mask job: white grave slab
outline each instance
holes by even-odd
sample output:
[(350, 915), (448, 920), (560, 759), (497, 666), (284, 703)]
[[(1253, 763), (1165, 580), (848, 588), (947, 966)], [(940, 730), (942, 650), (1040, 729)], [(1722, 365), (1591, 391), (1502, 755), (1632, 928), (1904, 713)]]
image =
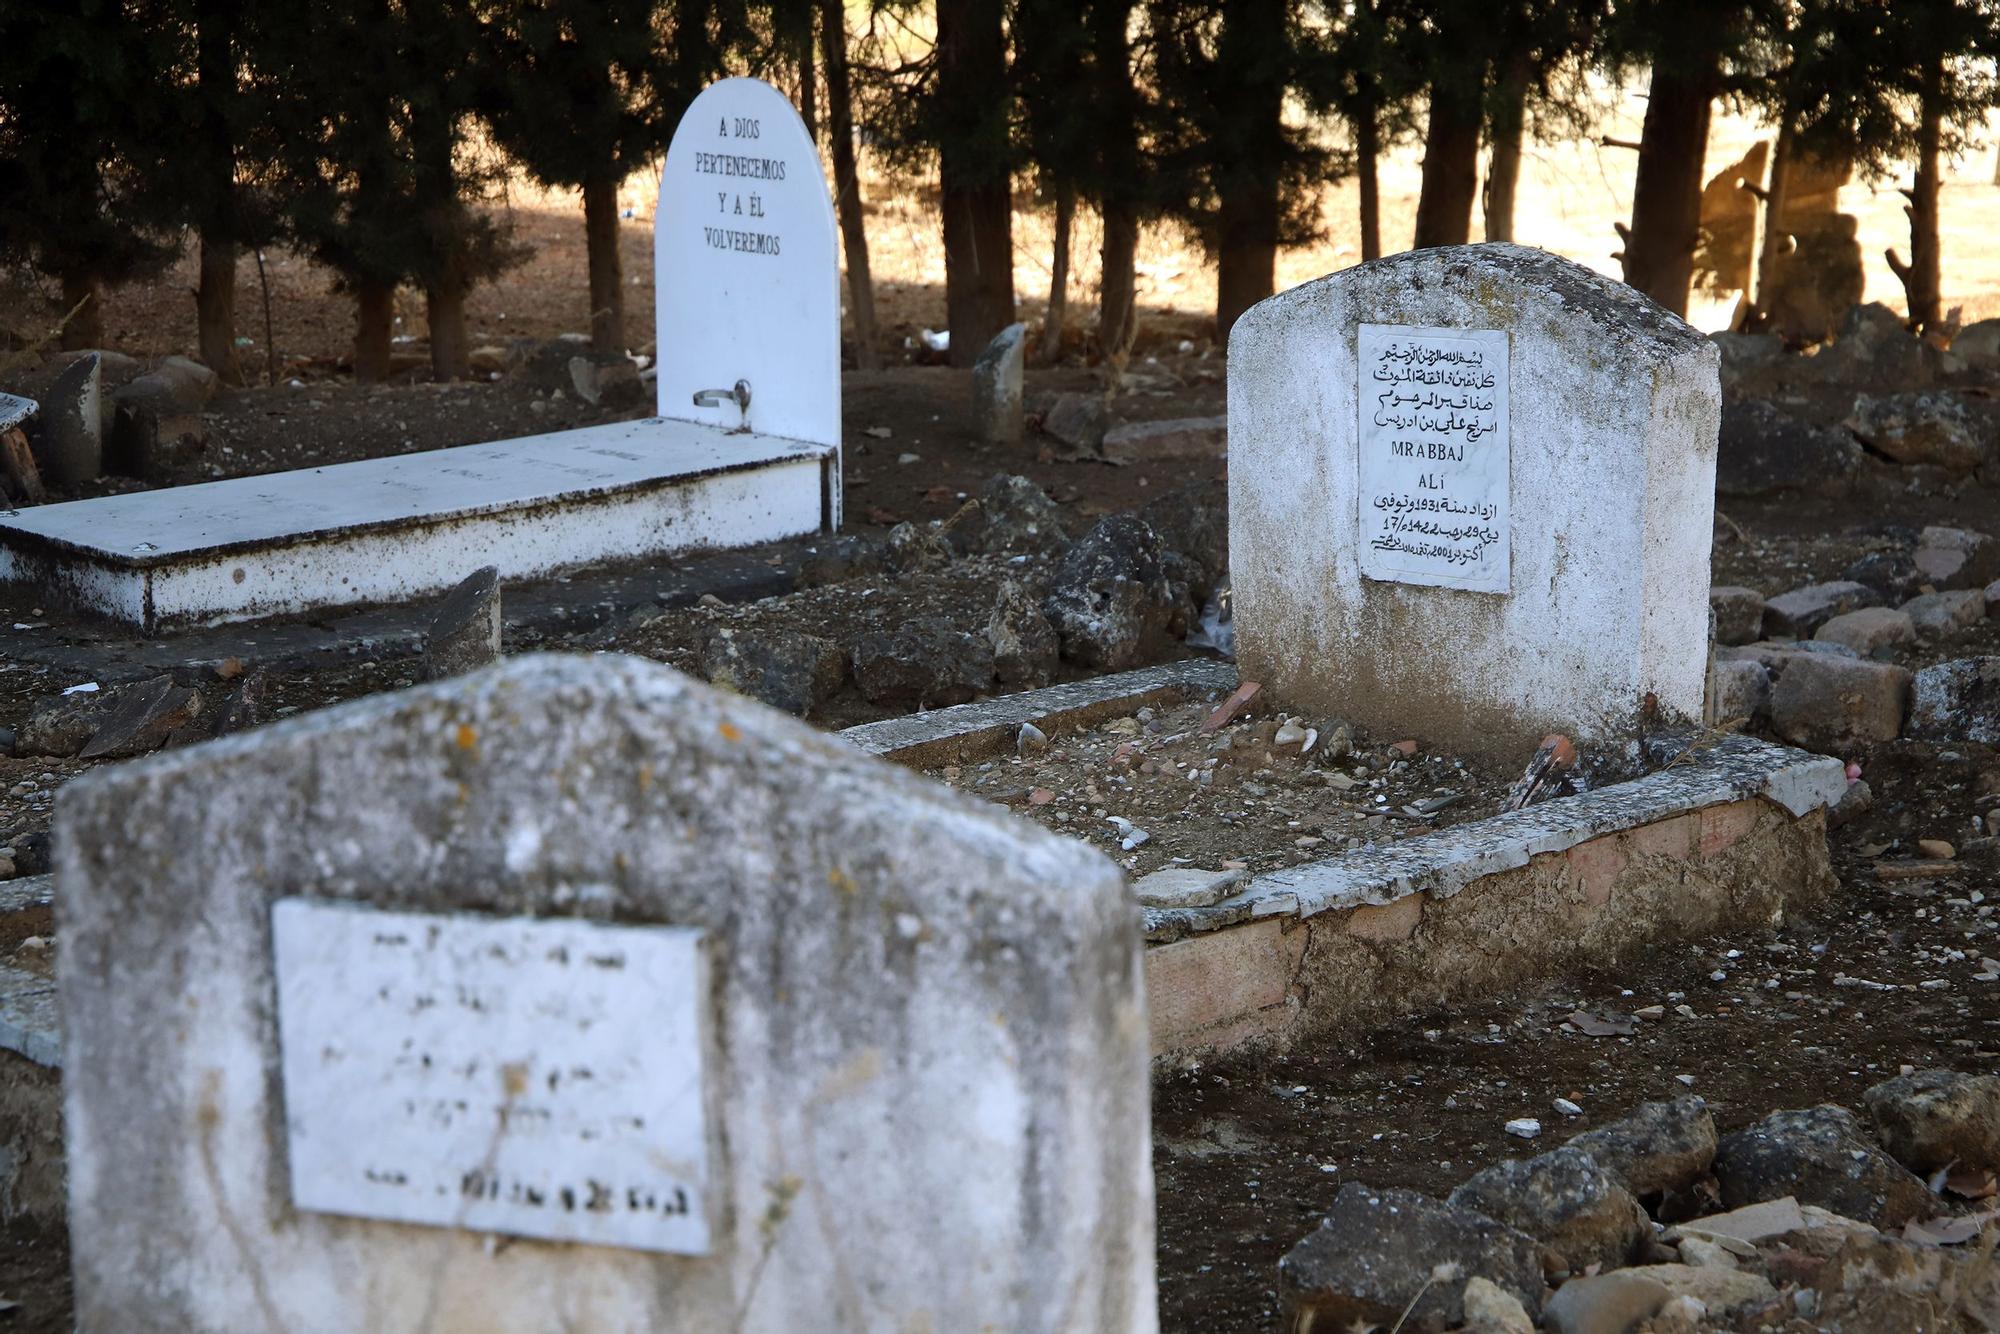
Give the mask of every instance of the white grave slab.
[(1362, 574), (1373, 579), (1500, 593), (1509, 591), (1509, 429), (1506, 333), (1495, 330), (1458, 330), (1363, 324), (1359, 331), (1359, 537)]
[(760, 80), (733, 78), (710, 87), (688, 108), (668, 152), (655, 228), (659, 418), (475, 446), (0, 513), (0, 580), (28, 582), (147, 631), (410, 598), (446, 590), (474, 568), (493, 563), (504, 577), (532, 577), (595, 561), (666, 554), (701, 546), (741, 546), (839, 528), (841, 510), (838, 264), (834, 214), (811, 138), (785, 96)]
[(303, 1210), (653, 1251), (704, 1254), (710, 1247), (704, 1047), (707, 974), (697, 929), (605, 925), (579, 921), (394, 912), (288, 897), (272, 907), (272, 931), (292, 1199)]
[(496, 564), (503, 578), (535, 577), (588, 562), (782, 539), (831, 527), (826, 476), (838, 459), (830, 448), (672, 421), (647, 420), (349, 463), (0, 512), (0, 579), (32, 583), (147, 631), (421, 596), (442, 591), (481, 565)]
[[(659, 415), (834, 446), (840, 442), (838, 251), (835, 219), (815, 144), (789, 100), (773, 86), (753, 78), (730, 78), (711, 85), (693, 100), (666, 153), (654, 233), (657, 301), (675, 317), (659, 321)], [(695, 396), (734, 388), (739, 380), (749, 385), (749, 405), (713, 395), (700, 407)]]
[(1707, 596), (1720, 394), (1714, 344), (1631, 289), (1548, 253), (1503, 243), (1413, 251), (1338, 272), (1258, 303), (1233, 326), (1229, 346), (1230, 550), (1239, 671), (1293, 709), (1519, 766), (1548, 731), (1619, 744), (1643, 718), (1700, 718), (1707, 661)]

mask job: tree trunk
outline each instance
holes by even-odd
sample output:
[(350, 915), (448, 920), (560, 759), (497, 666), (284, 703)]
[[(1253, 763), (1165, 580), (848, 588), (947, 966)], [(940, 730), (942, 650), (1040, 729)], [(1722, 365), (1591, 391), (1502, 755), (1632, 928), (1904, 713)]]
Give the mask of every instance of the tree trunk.
[(1685, 317), (1688, 308), (1694, 255), (1699, 239), (1701, 198), (1707, 138), (1718, 69), (1716, 53), (1711, 49), (1698, 69), (1654, 68), (1636, 168), (1631, 226), (1626, 230), (1623, 263), (1625, 281), (1673, 313)]
[(199, 281), (196, 296), (199, 359), (226, 384), (239, 385), (244, 381), (234, 341), (237, 247), (233, 240), (203, 235), (200, 246)]
[(1042, 364), (1055, 365), (1060, 360), (1067, 310), (1072, 225), (1075, 206), (1075, 188), (1064, 184), (1057, 189), (1052, 250), (1050, 297), (1039, 359)]
[(830, 146), (838, 216), (843, 239), (849, 290), (849, 314), (855, 338), (857, 367), (864, 370), (880, 369), (880, 361), (869, 252), (856, 160), (848, 73), (844, 7), (841, 0), (820, 0), (821, 46), (825, 67)]
[(1921, 117), (1915, 174), (1906, 210), (1911, 230), (1911, 259), (1904, 265), (1891, 249), (1887, 261), (1905, 287), (1911, 329), (1919, 333), (1936, 329), (1941, 322), (1941, 272), (1939, 198), (1940, 187), (1939, 158), (1941, 149), (1943, 65), (1938, 60), (1925, 69), (1921, 98)]
[(1237, 316), (1275, 291), (1275, 265), (1281, 216), (1280, 174), (1285, 148), (1283, 132), (1284, 77), (1270, 56), (1284, 47), (1285, 0), (1226, 0), (1218, 54), (1218, 100), (1226, 105), (1216, 183), (1218, 203), (1216, 332), (1225, 343)]
[(800, 20), (796, 58), (799, 92), (798, 109), (809, 135), (816, 143), (818, 138), (817, 81), (814, 59), (814, 41), (812, 16), (809, 10)]
[(624, 295), (618, 191), (620, 182), (608, 175), (583, 186), (592, 344), (595, 352), (604, 355), (623, 355), (627, 350), (624, 323)]
[(1768, 320), (1777, 288), (1777, 271), (1790, 236), (1781, 225), (1788, 200), (1790, 165), (1795, 150), (1797, 111), (1788, 99), (1771, 157), (1768, 182), (1764, 198), (1764, 227), (1759, 256), (1751, 328), (1759, 327)]
[(235, 59), (234, 6), (226, 0), (205, 0), (197, 6), (197, 75), (204, 115), (196, 168), (205, 176), (197, 188), (203, 207), (199, 229), (201, 248), (196, 302), (199, 358), (227, 385), (240, 385), (244, 380), (234, 340), (236, 265), (240, 229), (236, 179), (236, 155), (231, 126), (222, 109), (236, 94), (238, 73)]
[(433, 379), (440, 382), (467, 378), (470, 372), (468, 339), (466, 325), (466, 299), (469, 286), (454, 263), (438, 281), (426, 288), (426, 321), (429, 329), (430, 351)]
[(1472, 213), (1477, 194), (1478, 156), (1482, 96), (1477, 81), (1470, 87), (1463, 78), (1449, 83), (1433, 81), (1427, 122), (1420, 197), (1415, 222), (1414, 249), (1468, 243)]
[(394, 314), (395, 284), (362, 279), (356, 283), (356, 330), (353, 353), (353, 367), (356, 380), (365, 383), (378, 382), (386, 377), (389, 371)]
[(1379, 191), (1379, 123), (1377, 110), (1371, 102), (1365, 103), (1353, 126), (1356, 144), (1361, 259), (1365, 262), (1381, 258), (1381, 241)]
[(1011, 179), (1004, 157), (1008, 131), (1003, 0), (939, 0), (936, 9), (938, 72), (937, 86), (942, 229), (946, 268), (946, 293), (951, 364), (968, 368), (1015, 315), (1011, 243)]
[(1101, 353), (1115, 371), (1125, 364), (1136, 336), (1136, 254), (1140, 221), (1139, 202), (1144, 168), (1138, 150), (1138, 101), (1130, 67), (1129, 28), (1132, 0), (1096, 0), (1089, 7), (1091, 53), (1097, 81), (1096, 101), (1103, 118), (1097, 143), (1100, 172), (1097, 188), (1103, 230), (1098, 315), (1098, 340)]
[(59, 337), (59, 347), (65, 351), (103, 347), (104, 331), (102, 309), (102, 287), (95, 274), (84, 272), (65, 272), (61, 276), (63, 315), (67, 318)]
[(1491, 127), (1489, 165), (1485, 189), (1484, 239), (1488, 241), (1514, 242), (1514, 226), (1530, 68), (1526, 58), (1517, 54), (1507, 62), (1498, 87), (1498, 98)]

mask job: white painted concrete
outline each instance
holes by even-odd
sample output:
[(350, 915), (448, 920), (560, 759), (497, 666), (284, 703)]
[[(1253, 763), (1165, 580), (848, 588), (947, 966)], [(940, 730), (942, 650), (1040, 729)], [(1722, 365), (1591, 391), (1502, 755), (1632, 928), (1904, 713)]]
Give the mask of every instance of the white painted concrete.
[[(1622, 740), (1645, 712), (1699, 719), (1706, 667), (1709, 563), (1720, 389), (1715, 345), (1635, 292), (1554, 256), (1518, 246), (1491, 244), (1415, 251), (1348, 269), (1265, 300), (1235, 324), (1229, 347), (1230, 543), (1240, 671), (1279, 703), (1356, 722), (1389, 739), (1407, 736), (1522, 764), (1545, 732), (1563, 730), (1586, 742)], [(1509, 340), (1511, 591), (1504, 596), (1365, 579), (1357, 537), (1359, 332), (1364, 323), (1503, 332)]]
[(687, 928), (388, 911), (294, 897), (272, 905), (272, 938), (292, 1201), (303, 1210), (570, 1242), (699, 1255), (710, 1248), (709, 1163), (704, 1050), (710, 1001), (701, 932)]
[(743, 545), (822, 531), (836, 451), (823, 446), (654, 419), (0, 513), (0, 579), (36, 583), (146, 631), (406, 598), (443, 591), (477, 567), (493, 563), (504, 577), (534, 577), (592, 561), (657, 555), (696, 547)]
[[(276, 1330), (306, 1334), (540, 1334), (544, 1331), (1020, 1331), (1024, 1334), (1150, 1334), (1156, 1327), (1147, 1019), (1137, 915), (1117, 867), (1093, 850), (911, 774), (771, 710), (639, 658), (535, 654), (431, 686), (358, 700), (213, 742), (96, 770), (66, 787), (56, 815), (65, 1116), (77, 1327), (133, 1334)], [(708, 933), (713, 1231), (709, 1255), (664, 1254), (316, 1213), (292, 1205), (270, 905), (296, 895), (383, 911), (692, 928)], [(615, 1037), (632, 1049), (658, 1038), (646, 1016), (617, 1017)]]
[[(838, 256), (835, 218), (815, 145), (789, 100), (769, 84), (752, 78), (730, 78), (704, 89), (685, 112), (667, 153), (653, 232), (658, 316), (658, 409), (659, 415), (833, 446), (840, 443)], [(704, 390), (732, 388), (739, 379), (752, 386), (747, 413), (731, 401), (697, 408), (693, 396)]]

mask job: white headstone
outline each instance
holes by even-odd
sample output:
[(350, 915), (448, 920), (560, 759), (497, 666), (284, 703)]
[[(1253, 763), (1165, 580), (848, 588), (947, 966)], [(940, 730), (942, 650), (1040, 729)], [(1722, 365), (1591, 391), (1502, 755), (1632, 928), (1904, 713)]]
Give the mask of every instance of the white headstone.
[[(667, 154), (654, 224), (659, 415), (825, 445), (840, 444), (838, 256), (835, 218), (815, 145), (790, 100), (761, 79), (731, 78), (712, 85), (695, 98), (680, 122)], [(749, 386), (748, 409), (710, 391), (732, 391), (740, 380)]]
[(57, 837), (72, 1255), (78, 1328), (127, 1331), (960, 1330), (1139, 1331), (1155, 1328), (1148, 1043), (1137, 916), (1116, 867), (1097, 854), (649, 661), (538, 655), (90, 774), (63, 791)]
[(1542, 251), (1495, 244), (1413, 251), (1334, 274), (1259, 303), (1233, 327), (1228, 369), (1232, 591), (1240, 673), (1284, 704), (1473, 753), (1524, 761), (1547, 731), (1589, 739), (1624, 737), (1641, 715), (1700, 719), (1707, 653), (1708, 584), (1720, 380), (1714, 344), (1634, 291)]

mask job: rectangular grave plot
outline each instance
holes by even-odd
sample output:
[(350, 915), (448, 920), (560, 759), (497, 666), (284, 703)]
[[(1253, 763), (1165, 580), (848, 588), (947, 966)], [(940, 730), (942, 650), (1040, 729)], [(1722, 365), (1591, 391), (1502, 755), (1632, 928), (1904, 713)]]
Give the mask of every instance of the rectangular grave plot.
[(1358, 532), (1361, 572), (1371, 579), (1498, 593), (1510, 592), (1510, 455), (1507, 333), (1500, 331), (1362, 324), (1359, 328), (1358, 367), (1359, 431)]
[(570, 920), (403, 913), (294, 897), (273, 904), (272, 928), (292, 1196), (300, 1210), (660, 1252), (706, 1255), (710, 1248), (708, 1142), (704, 1076), (707, 982), (701, 930), (660, 926), (616, 926)]

